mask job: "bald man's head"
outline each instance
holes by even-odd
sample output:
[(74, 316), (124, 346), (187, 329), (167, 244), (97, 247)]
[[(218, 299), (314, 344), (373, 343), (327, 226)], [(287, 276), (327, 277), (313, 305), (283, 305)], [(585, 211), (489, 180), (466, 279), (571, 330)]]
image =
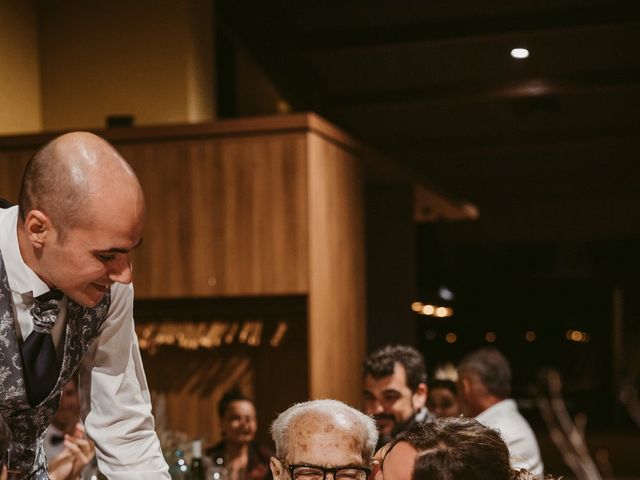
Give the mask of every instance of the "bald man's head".
[(39, 150), (31, 159), (25, 168), (19, 201), (20, 218), (25, 219), (28, 212), (32, 210), (39, 210), (47, 215), (58, 232), (59, 238), (62, 242), (70, 229), (82, 226), (90, 226), (96, 212), (94, 208), (96, 204), (107, 199), (111, 195), (123, 192), (138, 202), (143, 202), (141, 188), (131, 167), (107, 141), (95, 135), (85, 132), (73, 132), (56, 138)]
[(126, 284), (132, 282), (131, 253), (142, 241), (145, 212), (144, 199), (140, 185), (131, 168), (109, 143), (97, 136), (83, 132), (75, 132), (58, 137), (37, 152), (27, 165), (24, 176), (19, 206), (22, 221), (18, 222), (17, 233), (20, 252), (25, 263), (50, 287), (59, 289), (75, 302), (88, 307), (95, 306), (116, 282)]

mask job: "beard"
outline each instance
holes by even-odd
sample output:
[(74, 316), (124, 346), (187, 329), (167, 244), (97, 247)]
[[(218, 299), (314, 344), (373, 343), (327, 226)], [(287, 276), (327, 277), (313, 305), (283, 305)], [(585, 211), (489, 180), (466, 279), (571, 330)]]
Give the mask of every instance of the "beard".
[[(405, 421), (398, 421), (392, 414), (382, 413), (381, 414), (373, 415), (373, 418), (376, 422), (378, 428), (379, 436), (378, 444), (383, 445), (390, 442), (395, 439), (396, 436), (407, 429), (414, 421), (415, 413)], [(387, 425), (391, 424), (391, 429), (387, 431), (382, 431), (381, 426), (381, 421), (384, 421)]]

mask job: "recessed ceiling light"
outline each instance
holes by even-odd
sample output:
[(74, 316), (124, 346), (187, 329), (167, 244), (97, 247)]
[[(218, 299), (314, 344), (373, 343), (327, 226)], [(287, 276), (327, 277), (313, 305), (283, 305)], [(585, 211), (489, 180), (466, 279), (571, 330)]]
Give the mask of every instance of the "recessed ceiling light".
[(523, 59), (528, 58), (529, 54), (529, 50), (525, 48), (515, 48), (511, 50), (511, 56), (516, 59)]

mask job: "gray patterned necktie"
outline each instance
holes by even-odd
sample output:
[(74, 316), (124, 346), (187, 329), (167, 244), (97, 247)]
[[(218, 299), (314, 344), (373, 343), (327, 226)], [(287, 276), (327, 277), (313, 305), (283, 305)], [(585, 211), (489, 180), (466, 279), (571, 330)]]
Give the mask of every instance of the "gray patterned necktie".
[(31, 311), (33, 322), (33, 330), (23, 343), (21, 350), (22, 355), (23, 371), (27, 396), (30, 405), (34, 407), (46, 399), (56, 384), (59, 372), (57, 358), (51, 332), (59, 313), (59, 303), (63, 296), (62, 292), (58, 290), (52, 290), (44, 294), (36, 297)]

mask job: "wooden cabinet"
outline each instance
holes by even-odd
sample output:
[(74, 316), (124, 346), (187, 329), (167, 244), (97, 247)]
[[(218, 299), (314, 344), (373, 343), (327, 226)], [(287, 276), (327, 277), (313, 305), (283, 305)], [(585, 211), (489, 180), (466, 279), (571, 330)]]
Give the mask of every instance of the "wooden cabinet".
[(129, 161), (138, 175), (147, 199), (147, 217), (144, 235), (144, 247), (135, 252), (136, 291), (139, 298), (169, 298), (241, 295), (274, 295), (307, 293), (308, 275), (306, 152), (305, 134), (284, 134), (275, 136), (259, 135), (248, 137), (182, 139), (124, 145), (118, 149)]

